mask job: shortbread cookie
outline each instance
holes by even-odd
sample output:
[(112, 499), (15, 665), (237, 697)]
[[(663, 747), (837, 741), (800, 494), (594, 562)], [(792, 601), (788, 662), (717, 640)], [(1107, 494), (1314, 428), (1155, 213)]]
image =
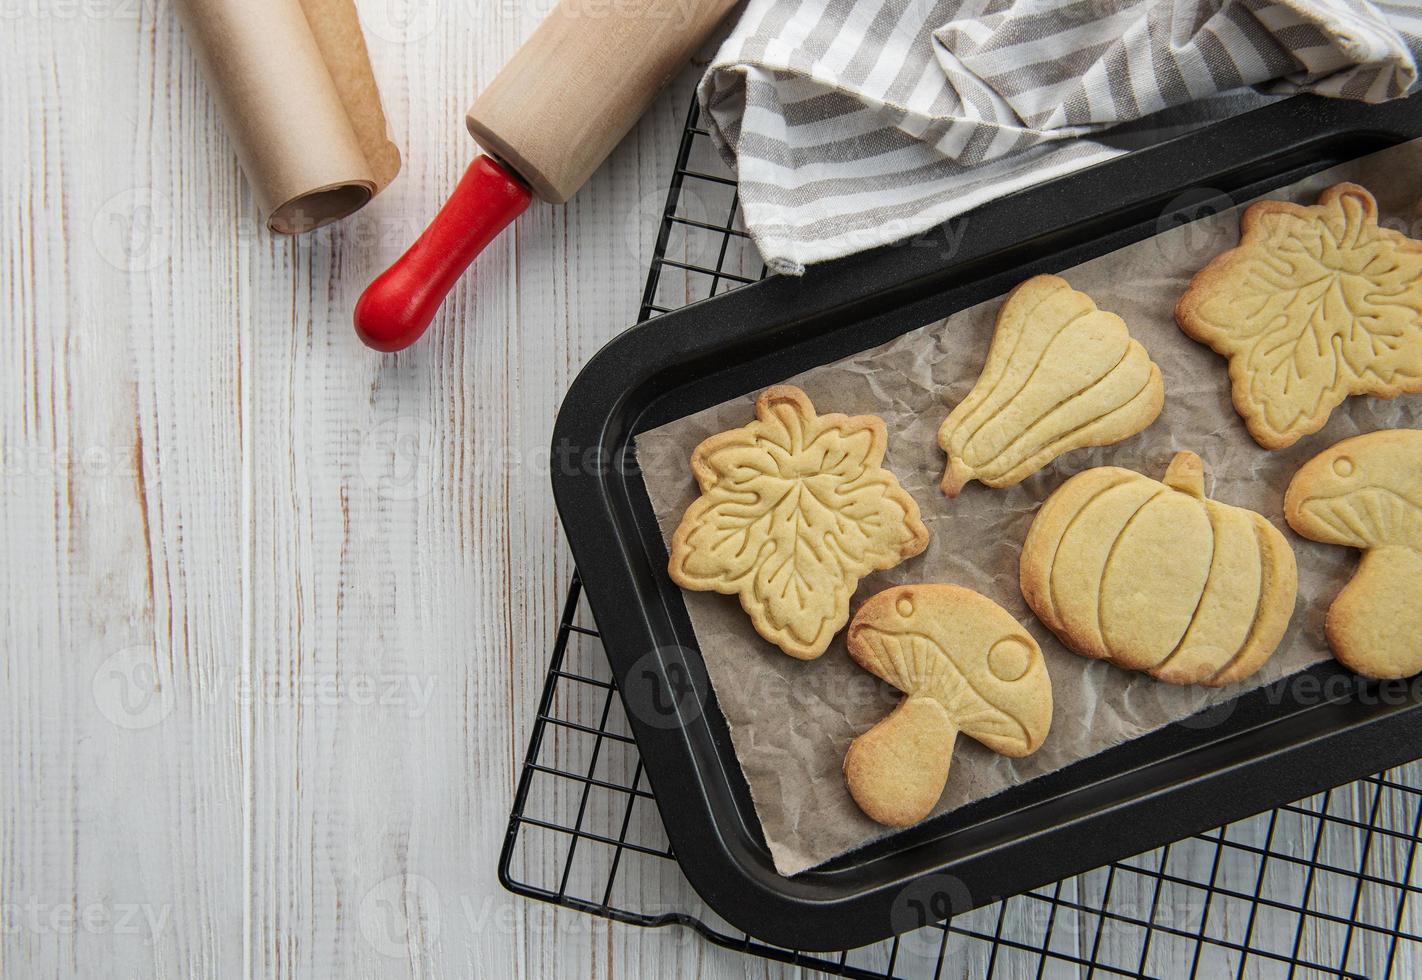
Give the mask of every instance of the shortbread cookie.
[(991, 487), (1013, 486), (1067, 451), (1119, 442), (1147, 428), (1163, 407), (1164, 389), (1160, 371), (1118, 315), (1098, 309), (1092, 299), (1057, 276), (1040, 275), (1023, 282), (1009, 294), (999, 314), (984, 368), (972, 390), (940, 426), (939, 443), (949, 457), (941, 490), (953, 498), (973, 478)]
[(1272, 200), (1252, 204), (1242, 215), (1240, 245), (1216, 257), (1195, 276), (1176, 307), (1176, 318), (1183, 331), (1229, 359), (1233, 403), (1255, 440), (1267, 449), (1283, 448), (1324, 426), (1332, 410), (1350, 395), (1363, 394), (1392, 398), (1401, 393), (1422, 391), (1422, 242), (1377, 224), (1377, 203), (1364, 187), (1342, 182), (1324, 191), (1313, 207)]
[(672, 579), (683, 588), (737, 595), (760, 635), (800, 660), (817, 658), (849, 618), (849, 600), (861, 576), (889, 568), (925, 550), (929, 536), (916, 503), (882, 464), (887, 442), (886, 425), (876, 416), (817, 415), (806, 393), (790, 385), (767, 389), (756, 402), (756, 421), (705, 440), (694, 451), (690, 464), (702, 494), (688, 509), (673, 538), (669, 568)]
[(1220, 686), (1249, 677), (1266, 661), (1281, 640), (1295, 604), (1298, 574), (1293, 553), (1282, 533), (1258, 513), (1205, 498), (1202, 460), (1190, 451), (1175, 454), (1162, 483), (1122, 467), (1095, 467), (1068, 480), (1042, 505), (1029, 530), (1019, 563), (1022, 595), (1039, 618), (1072, 650), (1175, 683)]
[(1033, 753), (1047, 736), (1052, 716), (1052, 690), (1042, 653), (1034, 639), (1005, 609), (975, 591), (946, 583), (898, 586), (874, 595), (858, 609), (847, 635), (849, 653), (859, 665), (908, 695), (890, 715), (852, 742), (843, 763), (846, 782), (853, 799), (871, 819), (889, 826), (908, 826), (925, 818), (940, 798), (947, 779), (955, 740), (959, 732), (1004, 755), (1017, 758)]
[(1363, 550), (1358, 570), (1328, 610), (1324, 632), (1338, 660), (1357, 673), (1376, 678), (1408, 677), (1422, 671), (1422, 431), (1394, 428), (1342, 440), (1305, 464), (1294, 477), (1285, 496), (1285, 517), (1296, 533), (1316, 541)]

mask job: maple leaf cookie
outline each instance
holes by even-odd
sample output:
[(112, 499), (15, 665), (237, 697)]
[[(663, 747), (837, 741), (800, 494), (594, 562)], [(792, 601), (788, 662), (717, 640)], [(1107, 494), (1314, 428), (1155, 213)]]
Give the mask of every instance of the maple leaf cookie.
[(1342, 182), (1324, 191), (1313, 207), (1272, 200), (1252, 204), (1242, 215), (1240, 244), (1214, 259), (1194, 277), (1174, 312), (1182, 331), (1229, 359), (1233, 403), (1255, 440), (1267, 449), (1284, 448), (1324, 426), (1331, 411), (1350, 395), (1365, 394), (1387, 398), (1422, 390), (1422, 243), (1377, 224), (1377, 204), (1366, 188)]
[(1376, 678), (1403, 678), (1422, 671), (1422, 534), (1422, 431), (1392, 428), (1343, 440), (1304, 464), (1292, 480), (1285, 496), (1284, 516), (1296, 533), (1316, 541), (1359, 549), (1364, 553), (1356, 573), (1330, 606), (1325, 621), (1325, 635), (1337, 659), (1354, 672)]
[(1161, 372), (1118, 315), (1098, 309), (1092, 298), (1056, 276), (1040, 275), (1021, 283), (1007, 297), (999, 313), (985, 365), (974, 387), (942, 424), (938, 439), (949, 459), (941, 487), (947, 496), (956, 497), (973, 478), (994, 489), (1015, 485), (1062, 454), (1075, 449), (1117, 443), (1145, 429), (1159, 416), (1165, 399)]
[(843, 766), (848, 791), (867, 816), (886, 826), (908, 826), (926, 817), (940, 798), (947, 780), (955, 741), (960, 732), (999, 754), (1014, 758), (1030, 755), (1041, 745), (1049, 730), (1053, 711), (1052, 689), (1042, 652), (1030, 634), (1001, 606), (978, 593), (954, 584), (901, 585), (875, 595), (858, 609), (847, 635), (848, 650), (856, 663), (907, 695), (894, 711), (851, 743)]
[(693, 452), (690, 465), (701, 491), (673, 535), (669, 565), (670, 577), (683, 588), (737, 595), (759, 634), (794, 658), (817, 658), (848, 619), (850, 598), (861, 576), (891, 567), (923, 551), (929, 539), (916, 503), (882, 464), (888, 440), (883, 420), (875, 416), (818, 415), (807, 395), (794, 386), (768, 388), (756, 402), (756, 421), (706, 439)]

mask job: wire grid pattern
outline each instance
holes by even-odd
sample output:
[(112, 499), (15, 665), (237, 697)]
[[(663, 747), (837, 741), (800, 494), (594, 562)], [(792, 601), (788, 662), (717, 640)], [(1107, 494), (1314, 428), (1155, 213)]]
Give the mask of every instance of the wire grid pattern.
[[(766, 958), (851, 977), (1095, 977), (1380, 977), (1422, 975), (1422, 863), (1415, 860), (1422, 823), (1422, 760), (919, 929), (869, 947), (832, 954), (800, 952), (764, 944), (729, 924), (703, 903), (682, 876), (670, 848), (576, 574), (560, 622), (501, 857), (500, 878), (515, 893), (641, 926), (681, 924), (719, 945)], [(644, 319), (763, 277), (764, 269), (740, 222), (734, 182), (712, 149), (693, 102), (681, 143), (643, 302)]]

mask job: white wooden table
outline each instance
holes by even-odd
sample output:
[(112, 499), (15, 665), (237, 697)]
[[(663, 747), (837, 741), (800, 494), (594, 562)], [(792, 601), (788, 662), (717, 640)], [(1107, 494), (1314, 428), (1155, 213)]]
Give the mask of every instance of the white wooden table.
[(694, 71), (683, 75), (572, 204), (534, 207), (486, 252), (422, 343), (400, 356), (378, 357), (356, 342), (348, 318), (358, 291), (413, 238), (472, 156), (461, 112), (544, 14), (548, 5), (450, 0), (367, 0), (360, 5), (404, 170), (394, 185), (356, 218), (294, 241), (264, 233), (171, 6), (158, 0), (17, 0), (0, 5), (0, 386), (3, 462), (0, 586), (0, 973), (7, 977), (450, 977), (794, 974), (665, 930), (641, 930), (511, 897), (496, 884), (495, 865), (559, 609), (572, 571), (547, 486), (547, 446), (557, 403), (580, 365), (635, 316)]

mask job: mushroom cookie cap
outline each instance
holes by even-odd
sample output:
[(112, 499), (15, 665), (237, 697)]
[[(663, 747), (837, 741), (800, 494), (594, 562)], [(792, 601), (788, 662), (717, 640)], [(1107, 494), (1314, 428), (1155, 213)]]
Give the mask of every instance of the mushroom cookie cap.
[(1285, 520), (1302, 536), (1321, 542), (1365, 549), (1396, 545), (1422, 552), (1422, 431), (1393, 428), (1345, 439), (1320, 453), (1299, 469), (1285, 495)]
[(800, 660), (818, 657), (849, 618), (849, 600), (861, 576), (893, 566), (925, 550), (929, 536), (916, 503), (882, 464), (887, 444), (886, 426), (878, 416), (818, 415), (806, 393), (789, 385), (768, 388), (756, 402), (756, 421), (706, 439), (694, 451), (690, 465), (701, 491), (672, 537), (669, 576), (685, 589), (737, 595), (759, 635)]
[(1140, 343), (1131, 338), (1121, 317), (1098, 309), (1093, 300), (1057, 276), (1041, 275), (1023, 282), (1009, 294), (1000, 310), (984, 368), (973, 388), (942, 424), (937, 439), (949, 458), (941, 489), (952, 498), (973, 478), (991, 487), (1013, 486), (1069, 450), (1118, 442), (1143, 430), (1155, 420), (1163, 407), (1164, 389), (1160, 371)]
[(1021, 554), (1020, 579), (1023, 596), (1036, 614), (1072, 650), (1174, 683), (1219, 686), (1250, 676), (1267, 660), (1282, 638), (1295, 604), (1298, 574), (1293, 553), (1282, 533), (1258, 513), (1205, 498), (1203, 463), (1195, 453), (1180, 452), (1173, 459), (1162, 482), (1116, 466), (1095, 468), (1069, 479), (1038, 509)]
[(1375, 678), (1409, 677), (1422, 669), (1422, 431), (1394, 428), (1342, 440), (1306, 463), (1293, 478), (1285, 497), (1285, 516), (1292, 529), (1312, 540), (1363, 550), (1358, 570), (1329, 608), (1324, 632), (1336, 657), (1353, 671)]
[(925, 818), (940, 798), (948, 776), (954, 743), (959, 731), (1004, 756), (1023, 757), (1037, 750), (1049, 731), (1052, 712), (1051, 685), (1040, 648), (1028, 632), (1002, 607), (971, 590), (946, 583), (897, 586), (873, 596), (858, 609), (847, 635), (849, 654), (859, 665), (907, 695), (892, 714), (852, 742), (844, 763), (845, 780), (855, 801), (870, 818), (889, 826), (907, 826)]
[(1366, 189), (1347, 182), (1326, 189), (1312, 207), (1272, 200), (1255, 203), (1243, 213), (1239, 245), (1217, 256), (1196, 275), (1177, 304), (1175, 317), (1183, 332), (1228, 358), (1233, 403), (1254, 439), (1265, 448), (1282, 448), (1323, 427), (1333, 409), (1352, 394), (1385, 397), (1422, 390), (1422, 243), (1377, 223), (1377, 203)]

